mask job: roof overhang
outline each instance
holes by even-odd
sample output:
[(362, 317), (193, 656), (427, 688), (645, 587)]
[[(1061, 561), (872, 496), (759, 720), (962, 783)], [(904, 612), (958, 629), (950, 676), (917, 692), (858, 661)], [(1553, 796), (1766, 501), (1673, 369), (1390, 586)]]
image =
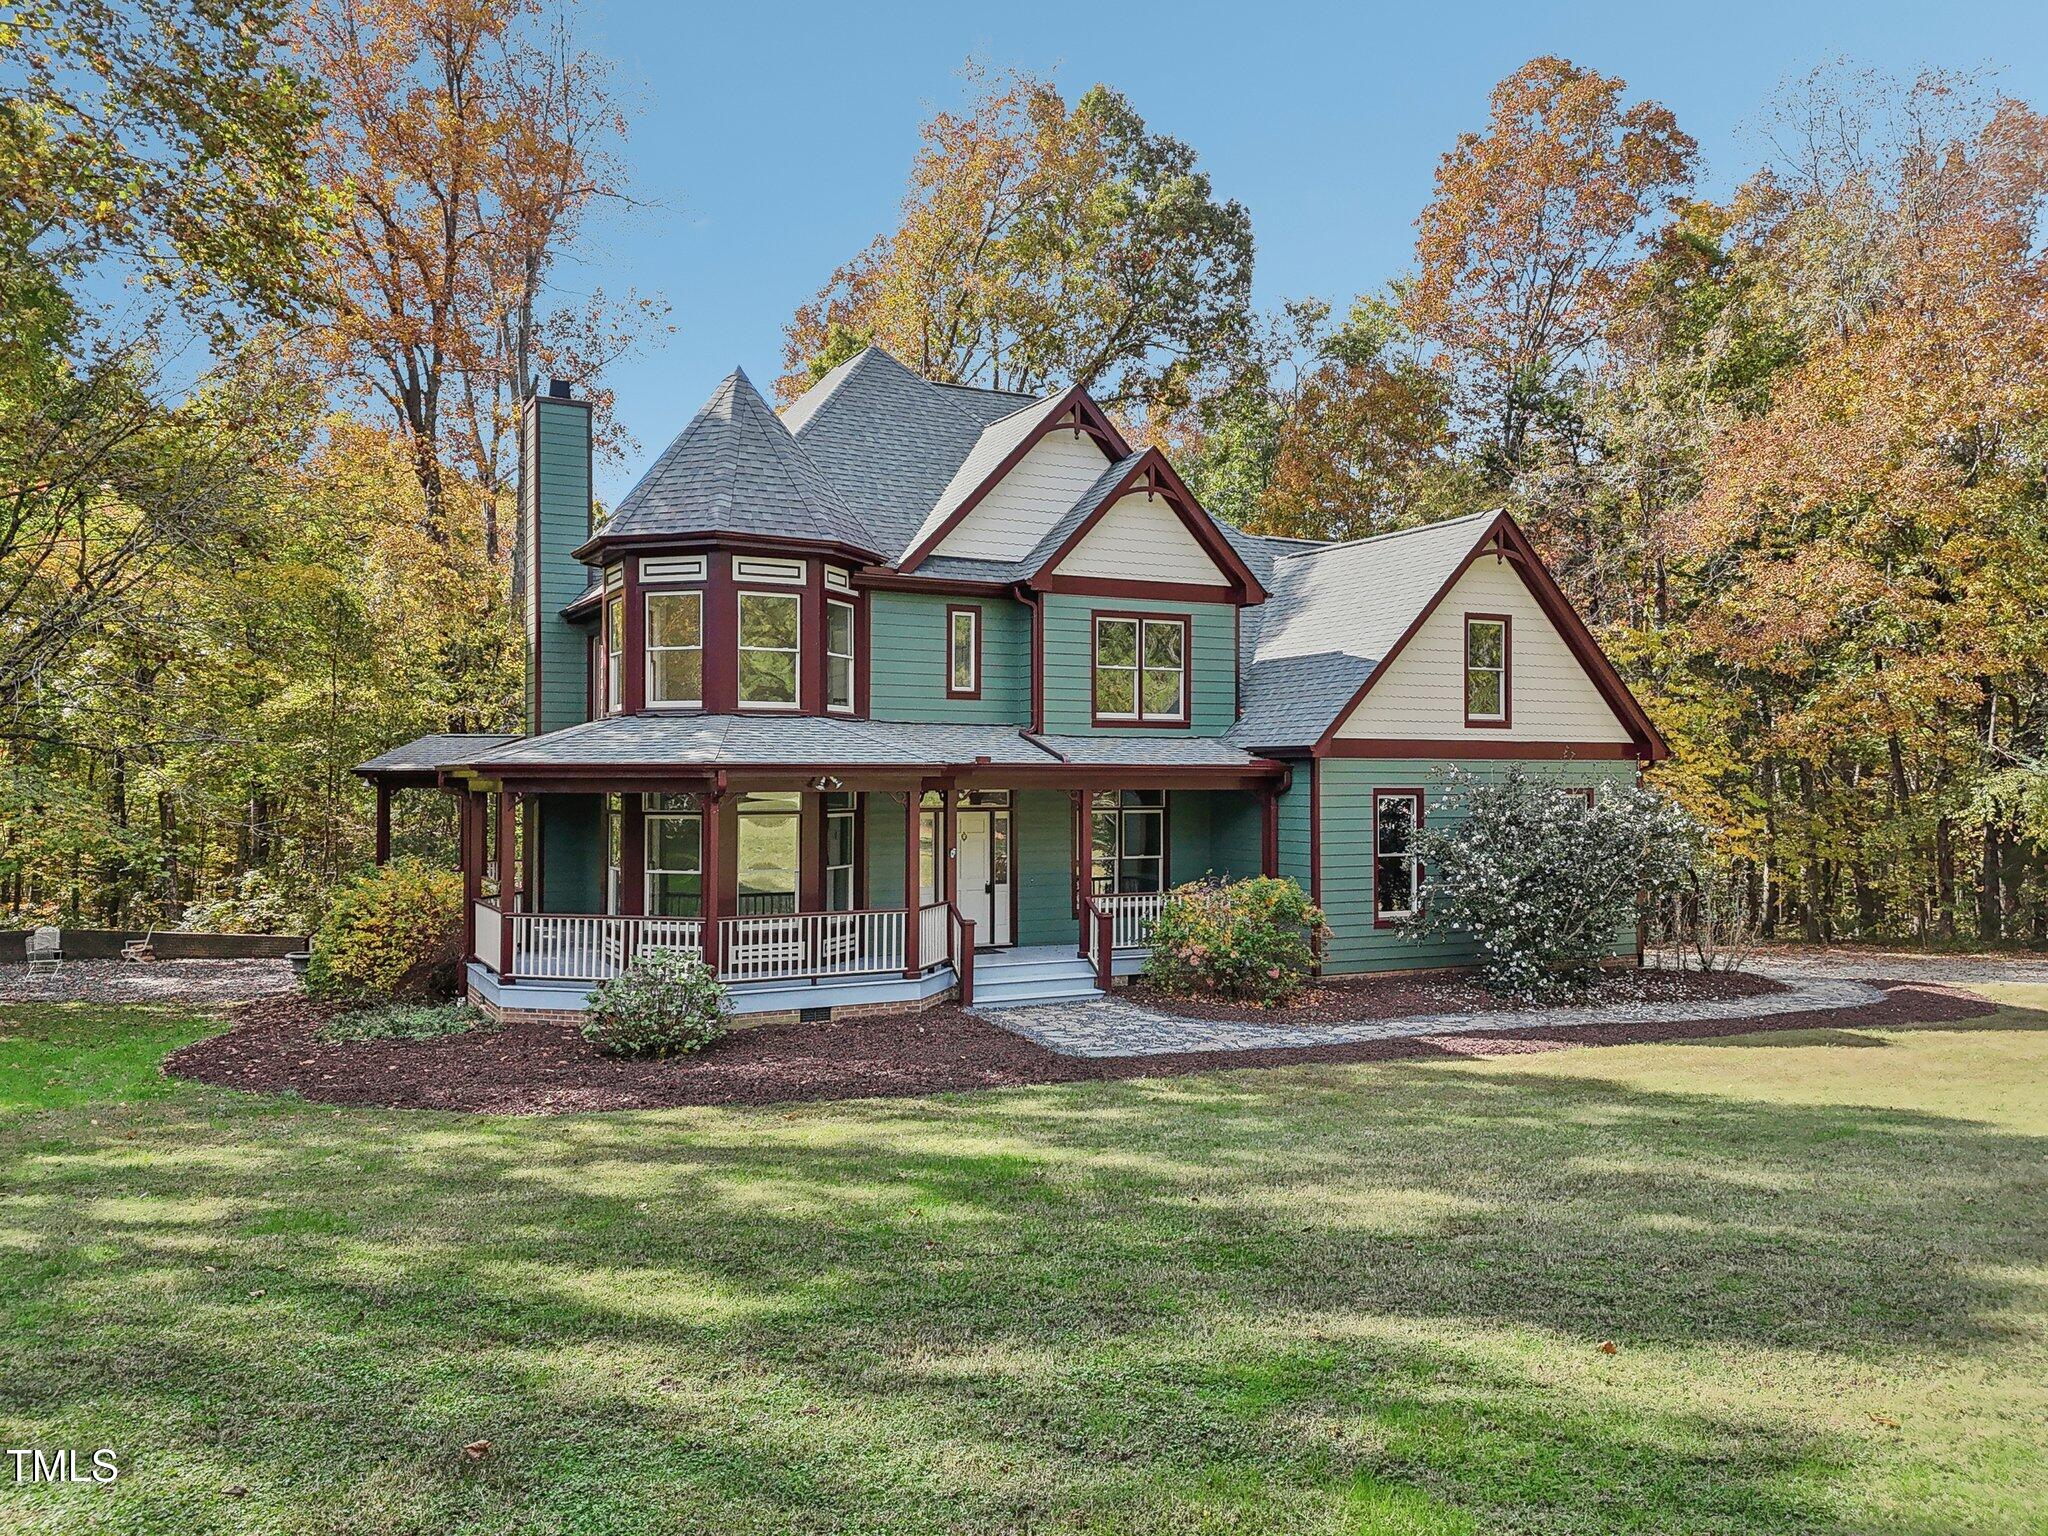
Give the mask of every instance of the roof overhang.
[(615, 551), (622, 553), (655, 550), (692, 551), (734, 549), (841, 558), (855, 564), (875, 564), (883, 558), (877, 550), (838, 541), (790, 538), (737, 532), (716, 531), (611, 535), (601, 531), (572, 553), (572, 558), (589, 563)]

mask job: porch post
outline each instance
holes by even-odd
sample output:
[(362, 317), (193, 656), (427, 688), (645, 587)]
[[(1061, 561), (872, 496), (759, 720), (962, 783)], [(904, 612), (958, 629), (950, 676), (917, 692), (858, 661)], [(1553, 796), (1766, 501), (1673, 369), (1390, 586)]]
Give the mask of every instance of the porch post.
[(714, 792), (701, 796), (702, 845), (700, 850), (701, 928), (701, 944), (705, 964), (716, 973), (720, 967), (720, 919), (722, 912), (722, 797)]
[(905, 792), (904, 881), (906, 916), (905, 977), (914, 980), (922, 971), (922, 933), (919, 847), (922, 788), (914, 782)]
[(391, 854), (391, 788), (387, 779), (380, 774), (375, 780), (375, 846), (374, 863), (379, 866), (388, 865)]
[(620, 879), (619, 902), (620, 916), (644, 916), (645, 896), (644, 806), (641, 794), (634, 790), (620, 795)]
[(1261, 859), (1262, 874), (1267, 878), (1277, 878), (1279, 871), (1278, 842), (1278, 787), (1268, 782), (1262, 792), (1262, 836)]
[(956, 815), (958, 800), (957, 786), (950, 780), (943, 786), (943, 810), (940, 841), (944, 846), (937, 851), (942, 862), (944, 898), (949, 905), (957, 906), (957, 838)]
[(465, 961), (482, 958), (476, 955), (475, 904), (481, 897), (481, 854), (477, 812), (479, 798), (473, 790), (466, 786), (461, 789), (458, 800), (458, 851), (463, 890), (463, 953)]
[(501, 783), (499, 794), (498, 843), (500, 938), (499, 977), (504, 981), (512, 980), (514, 923), (513, 916), (518, 906), (518, 861), (516, 855), (518, 797)]

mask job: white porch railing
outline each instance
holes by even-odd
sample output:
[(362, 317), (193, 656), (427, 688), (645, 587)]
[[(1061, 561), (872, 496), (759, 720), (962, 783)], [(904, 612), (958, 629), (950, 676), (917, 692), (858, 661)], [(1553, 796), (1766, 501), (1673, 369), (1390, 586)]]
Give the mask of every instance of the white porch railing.
[[(673, 949), (695, 952), (701, 949), (701, 923), (695, 919), (626, 917), (543, 913), (513, 915), (509, 920), (512, 926), (514, 976), (539, 980), (600, 981), (618, 973), (631, 955), (654, 950)], [(496, 951), (485, 949), (480, 940), (478, 951), (488, 957)]]
[(919, 911), (917, 963), (920, 969), (927, 969), (948, 960), (950, 952), (949, 909), (945, 902), (923, 905)]
[(906, 913), (902, 908), (859, 911), (786, 914), (720, 919), (721, 978), (741, 982), (897, 972), (904, 970)]
[(1110, 914), (1112, 921), (1112, 946), (1119, 949), (1144, 947), (1148, 944), (1151, 928), (1160, 915), (1165, 899), (1164, 893), (1105, 894), (1095, 898), (1097, 905)]
[(496, 907), (488, 902), (478, 901), (473, 902), (474, 948), (477, 955), (495, 971), (500, 967), (502, 952), (502, 918)]

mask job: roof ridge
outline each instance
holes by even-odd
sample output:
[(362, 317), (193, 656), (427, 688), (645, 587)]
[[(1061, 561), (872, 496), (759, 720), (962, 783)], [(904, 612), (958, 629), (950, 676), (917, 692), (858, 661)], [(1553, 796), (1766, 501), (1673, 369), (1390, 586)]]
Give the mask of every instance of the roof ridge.
[[(1491, 508), (1403, 528), (1358, 537), (1354, 539), (1317, 544), (1311, 548), (1289, 553), (1275, 555), (1275, 560), (1291, 560), (1319, 554), (1344, 550), (1420, 532), (1440, 529), (1483, 518), (1491, 518), (1504, 514), (1505, 508)], [(1283, 536), (1249, 535), (1253, 537), (1289, 537)]]

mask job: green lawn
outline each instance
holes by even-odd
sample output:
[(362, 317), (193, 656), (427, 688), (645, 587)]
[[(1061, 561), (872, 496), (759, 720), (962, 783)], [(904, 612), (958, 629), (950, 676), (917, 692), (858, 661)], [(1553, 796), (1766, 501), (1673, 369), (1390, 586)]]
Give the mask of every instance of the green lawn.
[(17, 1008), (0, 1015), (0, 1443), (120, 1448), (126, 1475), (110, 1489), (0, 1488), (0, 1529), (165, 1532), (839, 1531), (2048, 1532), (2048, 1011), (2048, 989), (2013, 989), (1993, 1019), (1919, 1030), (1831, 1032), (1491, 1059), (1294, 1069), (870, 1103), (519, 1120), (337, 1110), (163, 1082), (155, 1062), (209, 1026), (146, 1010)]

